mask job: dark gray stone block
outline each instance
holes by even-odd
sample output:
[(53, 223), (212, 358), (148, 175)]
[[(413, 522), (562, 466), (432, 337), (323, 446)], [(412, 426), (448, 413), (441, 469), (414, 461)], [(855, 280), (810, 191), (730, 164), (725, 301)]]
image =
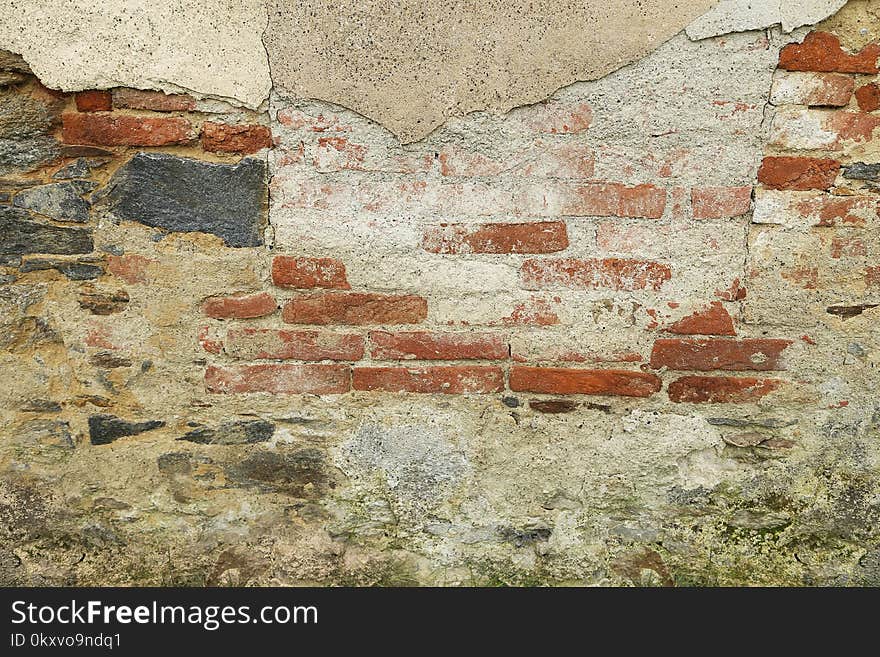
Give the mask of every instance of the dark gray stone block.
[(57, 254), (79, 254), (92, 252), (94, 248), (91, 231), (84, 228), (74, 228), (60, 227), (31, 220), (30, 214), (24, 210), (11, 207), (0, 206), (0, 256), (19, 255), (32, 253)]
[(235, 165), (213, 163), (161, 153), (139, 153), (117, 172), (102, 195), (112, 213), (120, 219), (139, 222), (148, 226), (179, 232), (204, 232), (220, 236), (227, 245), (234, 247), (260, 246), (262, 242), (267, 196), (266, 163), (260, 159), (248, 158)]

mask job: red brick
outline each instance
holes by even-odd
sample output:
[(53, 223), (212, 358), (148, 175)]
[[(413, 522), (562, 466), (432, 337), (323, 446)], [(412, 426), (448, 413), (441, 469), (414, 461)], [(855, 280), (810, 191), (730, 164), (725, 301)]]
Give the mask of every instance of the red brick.
[(734, 340), (714, 339), (696, 340), (674, 339), (657, 339), (654, 344), (650, 364), (653, 369), (665, 368), (677, 370), (707, 371), (712, 370), (747, 371), (781, 370), (786, 368), (781, 359), (783, 351), (791, 344), (791, 340), (771, 339), (754, 339)]
[(595, 289), (602, 288), (627, 291), (647, 289), (659, 290), (665, 281), (671, 279), (671, 269), (666, 265), (650, 261), (607, 258), (586, 260), (570, 259), (548, 260), (525, 260), (521, 270), (521, 278), (525, 289), (540, 289), (550, 287), (561, 287), (573, 289)]
[(265, 148), (272, 148), (272, 142), (271, 132), (268, 127), (259, 125), (235, 125), (209, 122), (203, 124), (202, 139), (202, 145), (205, 150), (211, 152), (239, 153), (250, 154)]
[(425, 299), (412, 295), (400, 295), (402, 296), (363, 293), (325, 293), (294, 298), (285, 305), (283, 312), (283, 319), (286, 323), (323, 325), (330, 324), (357, 325), (386, 324), (420, 324), (427, 316), (427, 303)]
[(151, 91), (126, 88), (120, 88), (113, 91), (113, 102), (115, 107), (120, 108), (159, 111), (190, 111), (196, 109), (196, 102), (192, 97), (182, 94), (167, 94), (157, 91)]
[(148, 117), (124, 115), (65, 113), (62, 117), (63, 127), (62, 136), (65, 143), (104, 146), (158, 146), (183, 143), (189, 141), (190, 124), (186, 119), (178, 117)]
[(362, 367), (353, 369), (353, 386), (354, 390), (396, 392), (459, 394), (501, 392), (504, 388), (503, 372), (499, 367), (479, 366), (436, 366), (420, 368), (390, 367)]
[(446, 254), (479, 253), (493, 254), (516, 253), (551, 253), (561, 251), (569, 246), (565, 222), (533, 222), (516, 224), (445, 224), (425, 230), (422, 247), (428, 252)]
[(211, 298), (206, 300), (203, 305), (203, 314), (216, 319), (228, 319), (232, 318), (243, 319), (260, 317), (272, 314), (277, 310), (278, 305), (274, 297), (266, 292), (253, 294)]
[(833, 186), (835, 180), (840, 170), (840, 163), (834, 160), (804, 157), (765, 157), (758, 173), (758, 181), (769, 188), (795, 190), (828, 189)]
[(349, 365), (319, 364), (295, 365), (291, 364), (265, 364), (226, 368), (212, 366), (208, 367), (205, 376), (206, 390), (211, 393), (239, 394), (264, 392), (274, 394), (336, 394), (348, 392), (350, 388), (350, 369)]
[(855, 54), (848, 53), (842, 49), (839, 38), (829, 33), (815, 31), (808, 34), (802, 44), (789, 44), (780, 51), (779, 67), (785, 70), (874, 74), (878, 73), (877, 61), (880, 56), (880, 44), (868, 44), (859, 52)]
[(294, 331), (267, 329), (245, 328), (227, 331), (226, 350), (231, 357), (243, 360), (284, 360), (288, 359), (309, 361), (332, 360), (353, 361), (360, 360), (364, 354), (364, 340), (361, 336), (355, 335), (313, 331)]
[(872, 112), (880, 109), (880, 86), (874, 83), (870, 83), (859, 88), (855, 93), (856, 98), (860, 109), (866, 112)]
[(610, 216), (640, 218), (661, 218), (665, 210), (667, 193), (666, 189), (649, 185), (628, 186), (616, 183), (594, 183), (566, 189), (568, 193), (562, 202), (558, 212), (559, 216)]
[(578, 179), (589, 179), (593, 177), (595, 170), (595, 153), (589, 148), (581, 144), (560, 143), (542, 146), (533, 158), (529, 153), (527, 161), (516, 168), (513, 173), (519, 176), (534, 177)]
[(341, 261), (330, 258), (319, 258), (284, 256), (276, 256), (272, 263), (272, 281), (278, 287), (305, 289), (320, 288), (349, 290), (350, 286), (347, 280), (345, 266)]
[(482, 333), (451, 333), (407, 332), (390, 333), (377, 331), (369, 334), (372, 345), (371, 358), (383, 360), (404, 360), (408, 359), (431, 360), (502, 360), (508, 358), (509, 350), (507, 343), (498, 335)]
[(720, 301), (710, 302), (708, 308), (695, 312), (691, 315), (681, 319), (666, 329), (670, 333), (689, 335), (714, 335), (735, 336), (736, 333), (732, 319)]
[(561, 395), (572, 394), (627, 396), (630, 397), (648, 397), (660, 390), (662, 381), (654, 374), (624, 370), (598, 370), (519, 366), (511, 367), (509, 383), (511, 391)]
[(733, 217), (740, 216), (749, 212), (751, 208), (751, 187), (707, 187), (703, 188), (693, 188), (692, 193), (692, 203), (694, 219), (707, 219)]
[(113, 106), (111, 92), (102, 90), (93, 90), (76, 93), (75, 100), (77, 110), (81, 112), (89, 112), (110, 111)]
[(158, 261), (136, 254), (127, 254), (120, 256), (108, 256), (108, 271), (112, 274), (121, 278), (128, 284), (146, 283), (149, 279), (148, 274), (148, 268)]
[(782, 385), (782, 381), (771, 379), (693, 376), (687, 376), (678, 379), (669, 384), (668, 394), (671, 401), (677, 403), (740, 403), (758, 400), (776, 390)]
[(591, 107), (585, 103), (570, 105), (558, 102), (550, 102), (534, 105), (523, 110), (526, 125), (533, 130), (550, 134), (574, 134), (581, 133), (587, 130), (591, 124), (593, 115)]

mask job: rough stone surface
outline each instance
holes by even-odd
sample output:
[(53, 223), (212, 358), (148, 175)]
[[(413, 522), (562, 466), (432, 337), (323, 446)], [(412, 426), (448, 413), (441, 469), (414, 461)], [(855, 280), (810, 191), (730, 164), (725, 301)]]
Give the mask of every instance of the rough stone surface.
[(89, 202), (82, 197), (94, 189), (95, 184), (87, 181), (68, 182), (56, 183), (30, 188), (16, 194), (13, 202), (15, 206), (23, 208), (57, 221), (65, 221), (81, 223), (87, 222), (89, 218)]
[(765, 29), (779, 24), (785, 32), (790, 32), (799, 27), (815, 24), (832, 15), (847, 3), (847, 0), (810, 0), (798, 2), (790, 2), (786, 0), (721, 0), (718, 5), (705, 13), (688, 26), (686, 32), (691, 39), (701, 39), (736, 32)]
[(234, 247), (257, 246), (261, 244), (264, 219), (266, 165), (261, 159), (246, 159), (236, 165), (210, 163), (158, 153), (139, 153), (116, 174), (105, 192), (107, 207), (118, 218), (172, 231), (212, 233), (223, 239), (226, 244)]
[(67, 254), (90, 253), (93, 248), (91, 231), (83, 228), (72, 228), (60, 227), (34, 220), (28, 212), (15, 208), (0, 206), (0, 253), (7, 255), (16, 255), (32, 253)]

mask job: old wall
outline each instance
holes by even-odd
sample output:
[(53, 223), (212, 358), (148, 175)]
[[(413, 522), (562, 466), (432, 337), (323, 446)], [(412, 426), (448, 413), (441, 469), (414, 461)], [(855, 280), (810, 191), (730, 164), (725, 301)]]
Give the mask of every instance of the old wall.
[(5, 584), (879, 584), (880, 580), (878, 441), (880, 112), (877, 82), (880, 42), (858, 26), (874, 4), (852, 2), (826, 24), (786, 34), (778, 28), (693, 40), (682, 32), (638, 61), (602, 78), (561, 88), (546, 100), (503, 113), (469, 112), (409, 144), (363, 114), (275, 85), (265, 107), (247, 110), (214, 98), (130, 89), (65, 93), (45, 88), (20, 57), (0, 57), (0, 350), (0, 574)]

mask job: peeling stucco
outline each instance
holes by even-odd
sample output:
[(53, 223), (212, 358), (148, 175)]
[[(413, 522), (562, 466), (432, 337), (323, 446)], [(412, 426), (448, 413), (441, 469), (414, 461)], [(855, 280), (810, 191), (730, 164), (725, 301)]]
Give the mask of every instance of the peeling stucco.
[(329, 101), (350, 108), (382, 124), (407, 143), (424, 137), (450, 117), (478, 110), (505, 112), (514, 107), (541, 101), (558, 89), (576, 81), (597, 79), (646, 55), (716, 3), (712, 0), (679, 1), (675, 0), (622, 1), (617, 3), (556, 1), (538, 13), (529, 2), (436, 2), (402, 3), (381, 0), (333, 2), (314, 0), (294, 3), (284, 0), (270, 0), (270, 19), (266, 37), (274, 86), (302, 97)]
[(808, 0), (793, 3), (786, 0), (722, 0), (719, 4), (689, 25), (686, 30), (689, 37), (693, 39), (702, 39), (737, 32), (761, 29), (780, 24), (784, 32), (790, 33), (796, 28), (817, 23), (833, 14), (846, 4), (847, 0)]
[(95, 3), (89, 0), (0, 0), (0, 48), (21, 54), (44, 84), (55, 89), (73, 91), (121, 86), (172, 92), (183, 90), (234, 101), (252, 108), (258, 107), (267, 97), (271, 84), (261, 35), (266, 25), (265, 0), (115, 0)]

